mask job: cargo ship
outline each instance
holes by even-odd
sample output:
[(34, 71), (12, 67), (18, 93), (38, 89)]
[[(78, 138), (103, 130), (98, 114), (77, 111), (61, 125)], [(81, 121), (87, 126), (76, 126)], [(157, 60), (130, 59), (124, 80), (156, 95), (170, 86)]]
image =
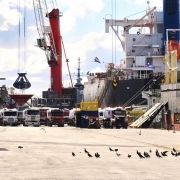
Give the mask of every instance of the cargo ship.
[[(84, 83), (84, 101), (95, 101), (95, 99), (98, 99), (99, 105), (101, 107), (109, 107), (122, 106), (124, 107), (134, 105), (147, 105), (147, 100), (142, 97), (142, 91), (147, 91), (151, 90), (159, 96), (160, 96), (160, 88), (161, 84), (165, 81), (164, 77), (165, 71), (165, 46), (166, 40), (164, 34), (166, 34), (166, 29), (164, 29), (166, 20), (164, 15), (163, 10), (157, 10), (156, 7), (151, 8), (149, 1), (147, 3), (146, 13), (139, 19), (129, 19), (125, 18), (121, 20), (113, 19), (105, 19), (105, 32), (108, 33), (110, 28), (113, 30), (117, 38), (120, 42), (123, 48), (124, 58), (118, 66), (117, 66), (112, 63), (108, 63), (106, 70), (102, 73), (98, 72), (94, 73), (88, 73), (87, 76), (88, 81)], [(173, 8), (174, 2), (166, 0), (162, 3), (166, 3)], [(123, 32), (120, 36), (117, 30), (119, 27), (123, 27)], [(178, 82), (179, 80), (179, 72), (178, 74)], [(179, 1), (177, 0), (177, 4)]]

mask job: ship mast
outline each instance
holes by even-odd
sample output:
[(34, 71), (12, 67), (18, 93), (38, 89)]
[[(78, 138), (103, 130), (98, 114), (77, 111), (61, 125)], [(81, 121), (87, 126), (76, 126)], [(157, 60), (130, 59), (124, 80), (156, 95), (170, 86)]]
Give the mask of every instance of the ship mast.
[(77, 103), (79, 103), (83, 101), (83, 92), (84, 86), (81, 81), (82, 81), (80, 70), (82, 69), (80, 69), (80, 65), (81, 61), (80, 63), (80, 58), (78, 58), (78, 64), (77, 75), (76, 75), (77, 77), (76, 81), (77, 79), (77, 81), (75, 85), (75, 86), (77, 89)]

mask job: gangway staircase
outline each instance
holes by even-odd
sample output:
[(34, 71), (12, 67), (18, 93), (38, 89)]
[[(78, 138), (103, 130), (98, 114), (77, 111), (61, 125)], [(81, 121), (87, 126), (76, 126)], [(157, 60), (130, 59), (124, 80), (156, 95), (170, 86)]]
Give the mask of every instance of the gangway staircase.
[(104, 87), (103, 87), (99, 96), (98, 103), (100, 108), (102, 104), (102, 103), (107, 91), (109, 86), (111, 82), (111, 80), (110, 82), (107, 78), (105, 81)]
[(167, 103), (168, 102), (163, 102), (165, 103), (157, 103), (150, 109), (144, 114), (129, 126), (132, 127), (137, 128), (141, 127), (145, 127), (145, 128), (149, 127), (149, 126), (152, 122), (153, 120), (156, 116), (163, 108)]

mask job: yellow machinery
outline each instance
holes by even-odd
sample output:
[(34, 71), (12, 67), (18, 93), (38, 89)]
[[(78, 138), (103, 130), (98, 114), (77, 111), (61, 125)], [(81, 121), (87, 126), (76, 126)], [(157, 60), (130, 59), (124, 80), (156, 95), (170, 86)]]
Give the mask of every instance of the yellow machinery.
[(98, 96), (96, 96), (94, 100), (90, 102), (81, 102), (80, 105), (80, 109), (83, 111), (98, 111)]
[(177, 72), (178, 68), (177, 63), (177, 50), (174, 50), (170, 52), (172, 54), (166, 54), (165, 59), (165, 84), (168, 84), (177, 83)]

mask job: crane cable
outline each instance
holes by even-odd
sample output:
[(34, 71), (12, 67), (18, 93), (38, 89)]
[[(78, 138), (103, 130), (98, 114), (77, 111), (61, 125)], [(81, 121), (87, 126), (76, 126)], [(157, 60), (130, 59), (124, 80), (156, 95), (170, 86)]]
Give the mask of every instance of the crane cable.
[[(20, 67), (21, 62), (20, 64), (20, 59), (21, 55), (20, 57), (21, 47), (21, 10), (20, 5), (21, 7), (20, 0), (17, 0), (17, 13), (18, 29), (18, 74), (21, 70)], [(24, 71), (27, 72), (27, 49), (26, 34), (26, 0), (24, 0)]]
[(18, 49), (18, 74), (20, 70), (20, 0), (17, 0), (17, 15), (18, 29), (17, 34), (18, 32), (18, 45), (17, 43)]
[(27, 49), (26, 34), (26, 0), (24, 0), (24, 71), (27, 72)]

